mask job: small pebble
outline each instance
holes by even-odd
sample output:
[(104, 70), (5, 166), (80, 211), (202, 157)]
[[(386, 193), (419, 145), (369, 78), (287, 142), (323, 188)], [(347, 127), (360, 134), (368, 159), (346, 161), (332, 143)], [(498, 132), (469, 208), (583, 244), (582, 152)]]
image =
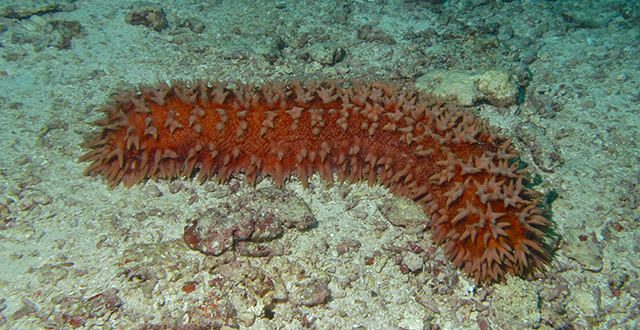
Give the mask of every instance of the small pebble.
[(422, 269), (423, 265), (424, 265), (422, 257), (420, 255), (412, 253), (410, 253), (405, 256), (404, 255), (403, 261), (404, 263), (408, 268), (411, 272), (416, 272)]
[(330, 299), (331, 293), (329, 289), (325, 283), (315, 282), (304, 288), (300, 293), (298, 299), (298, 304), (303, 305), (309, 307), (325, 304)]

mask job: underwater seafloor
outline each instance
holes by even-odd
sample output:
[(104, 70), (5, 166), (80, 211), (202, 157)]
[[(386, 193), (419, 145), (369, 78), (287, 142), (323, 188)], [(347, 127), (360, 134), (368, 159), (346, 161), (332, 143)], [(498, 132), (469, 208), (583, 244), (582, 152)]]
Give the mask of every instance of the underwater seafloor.
[[(7, 329), (302, 329), (633, 329), (639, 327), (640, 309), (640, 187), (640, 3), (631, 0), (575, 1), (409, 1), (362, 0), (358, 1), (148, 1), (0, 0), (0, 328)], [(102, 107), (121, 88), (175, 80), (204, 79), (258, 83), (273, 80), (353, 79), (398, 81), (414, 85), (477, 113), (513, 141), (539, 183), (536, 188), (550, 196), (557, 238), (555, 255), (547, 271), (530, 279), (510, 278), (504, 283), (479, 286), (452, 265), (432, 243), (420, 210), (378, 186), (339, 184), (328, 186), (315, 176), (307, 190), (294, 178), (281, 191), (267, 178), (253, 188), (239, 176), (224, 184), (186, 179), (150, 181), (133, 187), (109, 189), (103, 179), (82, 176), (87, 164), (77, 162)], [(273, 203), (272, 194), (285, 197), (289, 206), (307, 211), (315, 225), (302, 231), (288, 227), (278, 238), (260, 244), (271, 253), (258, 254), (243, 245), (228, 246), (228, 251), (214, 258), (189, 249), (182, 240), (183, 229), (192, 219), (226, 212), (240, 204)]]

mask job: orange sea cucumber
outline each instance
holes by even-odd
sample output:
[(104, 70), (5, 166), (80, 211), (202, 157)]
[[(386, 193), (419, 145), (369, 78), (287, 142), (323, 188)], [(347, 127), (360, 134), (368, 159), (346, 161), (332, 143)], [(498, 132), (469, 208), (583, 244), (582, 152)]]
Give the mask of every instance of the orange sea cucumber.
[(253, 183), (264, 174), (270, 175), (279, 186), (294, 172), (304, 185), (314, 172), (330, 182), (336, 173), (339, 180), (378, 182), (397, 194), (411, 199), (420, 204), (429, 217), (434, 241), (443, 246), (446, 254), (454, 264), (479, 282), (502, 280), (508, 274), (523, 276), (545, 267), (551, 256), (545, 241), (551, 224), (537, 205), (540, 194), (523, 186), (523, 174), (519, 169), (516, 154), (509, 141), (498, 137), (490, 128), (471, 113), (437, 101), (408, 87), (376, 82), (306, 82), (270, 83), (259, 86), (202, 81), (189, 84), (179, 82), (170, 86), (162, 82), (157, 87), (141, 86), (137, 90), (121, 92), (104, 110), (106, 116), (97, 122), (103, 131), (86, 145), (89, 150), (80, 160), (92, 162), (85, 172), (90, 175), (103, 175), (112, 187), (120, 183), (128, 187), (149, 178), (170, 178), (196, 174), (203, 181), (215, 175), (222, 181), (239, 172), (244, 172), (248, 181)]

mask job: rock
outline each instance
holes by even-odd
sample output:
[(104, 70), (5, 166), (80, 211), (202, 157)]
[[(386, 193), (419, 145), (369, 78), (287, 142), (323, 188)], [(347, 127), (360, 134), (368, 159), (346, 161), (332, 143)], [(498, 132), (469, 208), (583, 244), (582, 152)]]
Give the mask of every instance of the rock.
[(494, 70), (490, 70), (480, 75), (475, 77), (475, 83), (481, 96), (481, 99), (487, 101), (493, 105), (503, 107), (507, 107), (515, 105), (517, 94), (518, 96), (518, 87), (513, 76), (506, 72)]
[(143, 2), (139, 2), (134, 5), (134, 9), (127, 15), (126, 20), (127, 23), (133, 25), (140, 25), (145, 26), (159, 32), (168, 27), (168, 22), (164, 10), (155, 4)]
[(416, 272), (420, 270), (422, 270), (423, 265), (424, 265), (422, 257), (420, 255), (412, 253), (408, 253), (403, 259), (403, 262), (411, 272)]
[(188, 246), (205, 254), (217, 256), (232, 248), (236, 242), (248, 239), (254, 231), (255, 223), (255, 219), (248, 213), (244, 213), (235, 214), (230, 217), (224, 213), (214, 209), (209, 209), (206, 213), (191, 222), (184, 230), (184, 239)]
[(418, 78), (415, 84), (417, 89), (431, 94), (440, 99), (458, 104), (464, 106), (470, 106), (474, 104), (478, 98), (478, 91), (474, 84), (472, 77), (469, 73), (458, 71), (435, 71), (422, 76)]
[(569, 233), (567, 236), (568, 243), (565, 249), (565, 252), (568, 257), (578, 263), (586, 270), (594, 272), (600, 272), (603, 266), (602, 251), (601, 245), (593, 242), (590, 237), (584, 241), (579, 240), (577, 231), (573, 234)]
[(337, 47), (332, 44), (317, 43), (308, 47), (308, 54), (312, 60), (326, 66), (331, 66), (343, 60), (346, 55), (346, 51), (341, 47)]
[(359, 28), (357, 32), (357, 38), (369, 42), (378, 42), (390, 45), (396, 44), (396, 40), (390, 35), (381, 29), (372, 25), (367, 24)]
[(310, 307), (316, 306), (324, 304), (328, 302), (331, 296), (331, 292), (327, 285), (319, 281), (313, 281), (301, 287), (294, 293), (293, 298), (295, 304)]
[(256, 243), (270, 241), (282, 235), (284, 229), (295, 228), (299, 230), (304, 230), (315, 224), (316, 220), (305, 202), (290, 192), (283, 191), (276, 189), (267, 188), (253, 191), (243, 194), (225, 204), (199, 212), (184, 229), (184, 240), (189, 247), (205, 254), (217, 256), (233, 248), (240, 242), (247, 241), (238, 246), (238, 251), (243, 255), (259, 257), (269, 255), (273, 251), (271, 247), (259, 244), (246, 244), (250, 242)]
[(345, 238), (336, 246), (336, 250), (339, 255), (342, 255), (346, 253), (354, 251), (358, 251), (360, 249), (361, 245), (360, 241), (354, 239), (346, 238)]
[(423, 91), (431, 94), (438, 98), (464, 106), (471, 106), (480, 102), (487, 102), (495, 106), (502, 107), (508, 107), (516, 104), (518, 92), (518, 85), (514, 76), (507, 72), (496, 70), (490, 70), (482, 73), (478, 73), (466, 71), (434, 71), (421, 76), (416, 82), (416, 88)]
[(380, 206), (377, 208), (388, 222), (395, 226), (406, 228), (408, 233), (418, 233), (424, 231), (428, 224), (429, 220), (419, 205), (409, 200), (401, 198), (389, 198)]
[(206, 28), (206, 26), (204, 22), (196, 18), (190, 17), (192, 18), (187, 18), (183, 20), (180, 22), (180, 26), (185, 27), (196, 33), (203, 33)]
[(16, 218), (12, 215), (11, 211), (7, 205), (0, 203), (0, 230), (3, 230), (13, 225)]
[(590, 289), (592, 288), (577, 287), (579, 288), (574, 289), (572, 295), (573, 299), (570, 299), (570, 303), (574, 304), (585, 316), (589, 317), (593, 317), (597, 315), (600, 309), (600, 305), (601, 301), (600, 296), (600, 290), (597, 288)]
[(70, 49), (72, 46), (72, 39), (82, 34), (83, 29), (79, 21), (54, 20), (50, 22), (49, 22), (51, 30), (50, 35), (49, 45), (56, 48), (61, 49)]
[(15, 19), (24, 19), (36, 15), (43, 16), (60, 12), (69, 12), (76, 9), (75, 0), (54, 0), (36, 1), (14, 0), (3, 0), (0, 6), (0, 17)]

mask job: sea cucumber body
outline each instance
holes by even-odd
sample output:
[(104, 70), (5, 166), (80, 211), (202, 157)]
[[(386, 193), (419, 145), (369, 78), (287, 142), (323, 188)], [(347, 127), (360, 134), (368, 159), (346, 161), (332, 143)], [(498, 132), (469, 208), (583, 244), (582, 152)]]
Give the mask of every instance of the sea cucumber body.
[(215, 82), (177, 83), (172, 86), (141, 87), (136, 91), (121, 92), (105, 109), (105, 117), (97, 122), (103, 131), (87, 145), (89, 151), (80, 159), (91, 162), (85, 173), (104, 176), (112, 186), (122, 183), (128, 187), (149, 178), (170, 178), (195, 174), (202, 180), (215, 176), (222, 181), (239, 172), (244, 172), (251, 183), (268, 174), (278, 185), (282, 185), (287, 177), (294, 173), (305, 184), (314, 171), (330, 182), (335, 172), (340, 181), (366, 181), (384, 185), (397, 195), (409, 198), (420, 204), (430, 219), (434, 241), (442, 245), (452, 262), (479, 282), (502, 280), (506, 274), (526, 275), (543, 267), (549, 261), (549, 251), (545, 244), (545, 236), (550, 224), (536, 204), (537, 193), (524, 187), (515, 152), (508, 140), (502, 139), (470, 112), (459, 110), (408, 88), (380, 83), (322, 82), (271, 83), (260, 86), (240, 85), (232, 86)]

